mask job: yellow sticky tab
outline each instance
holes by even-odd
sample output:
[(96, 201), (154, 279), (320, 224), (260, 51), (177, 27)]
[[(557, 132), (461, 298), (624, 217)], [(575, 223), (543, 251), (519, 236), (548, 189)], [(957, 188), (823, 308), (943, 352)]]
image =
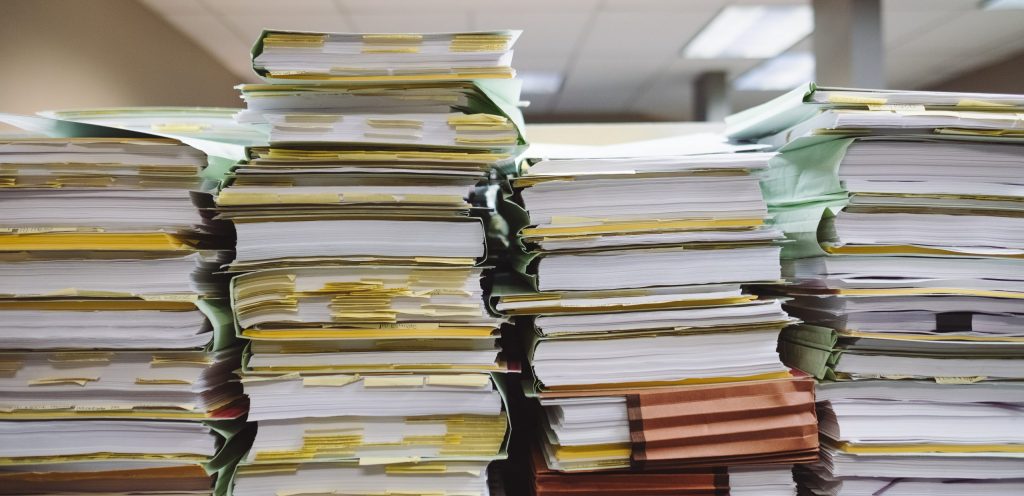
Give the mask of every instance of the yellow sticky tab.
[(422, 387), (424, 383), (424, 377), (420, 376), (371, 376), (363, 378), (363, 383), (364, 387), (371, 388), (404, 387)]
[(177, 379), (161, 379), (139, 378), (135, 378), (135, 384), (142, 385), (189, 385), (193, 383), (192, 381)]
[(191, 353), (186, 352), (179, 354), (170, 353), (162, 354), (153, 354), (149, 364), (151, 367), (166, 366), (201, 365), (205, 366), (213, 363), (212, 358), (203, 354)]
[(407, 457), (367, 457), (359, 458), (359, 466), (382, 465), (386, 465), (408, 463), (414, 463), (419, 462), (421, 458), (417, 456), (411, 456)]
[(321, 34), (289, 33), (268, 33), (263, 39), (264, 48), (317, 48), (322, 47), (327, 39), (327, 35)]
[(845, 452), (857, 454), (934, 453), (1024, 453), (1024, 445), (1016, 444), (940, 444), (936, 443), (918, 444), (856, 444), (847, 442), (837, 443), (838, 448)]
[(188, 246), (184, 241), (170, 234), (164, 233), (145, 233), (69, 232), (57, 231), (30, 233), (20, 229), (19, 233), (0, 235), (0, 251), (66, 251), (70, 250), (109, 251), (171, 251), (188, 250)]
[(937, 384), (953, 384), (955, 385), (972, 384), (984, 381), (988, 378), (984, 376), (977, 376), (973, 377), (935, 377), (934, 379)]
[(462, 374), (446, 375), (431, 375), (426, 378), (426, 385), (431, 386), (443, 386), (466, 387), (480, 388), (489, 385), (491, 380), (488, 375), (480, 374)]
[(330, 376), (311, 376), (302, 378), (303, 386), (318, 387), (342, 387), (356, 382), (361, 378), (357, 375), (332, 375)]
[(108, 363), (116, 355), (112, 352), (58, 352), (50, 355), (47, 361), (56, 363), (71, 362)]
[(363, 34), (362, 39), (364, 43), (371, 43), (375, 44), (384, 43), (418, 43), (422, 42), (423, 36), (422, 34), (410, 33), (375, 33), (371, 34)]
[(448, 116), (447, 121), (449, 125), (471, 125), (484, 126), (493, 125), (504, 126), (509, 122), (507, 118), (498, 115), (478, 113), (479, 114), (452, 114)]
[(179, 133), (183, 134), (200, 132), (211, 128), (210, 124), (196, 123), (186, 123), (155, 123), (150, 126), (153, 131), (165, 133)]
[(27, 385), (32, 386), (61, 385), (74, 384), (80, 386), (84, 386), (90, 382), (95, 382), (99, 380), (99, 377), (59, 377), (57, 378), (42, 378), (30, 381)]
[(199, 295), (193, 294), (154, 294), (150, 295), (139, 295), (139, 298), (146, 301), (163, 302), (185, 302), (194, 303), (199, 301)]
[(284, 116), (284, 122), (289, 123), (333, 123), (340, 122), (344, 119), (342, 115), (332, 114), (289, 114)]
[(434, 474), (447, 473), (448, 469), (447, 465), (443, 463), (420, 463), (416, 464), (389, 465), (385, 469), (386, 474)]
[(343, 201), (357, 203), (390, 203), (400, 201), (400, 197), (396, 195), (377, 193), (345, 193), (342, 198)]
[(13, 360), (7, 360), (5, 361), (0, 361), (0, 378), (11, 378), (16, 377), (18, 372), (22, 367), (24, 362)]
[(366, 119), (366, 124), (375, 128), (397, 128), (420, 129), (423, 127), (424, 123), (420, 120), (408, 119)]
[(976, 99), (966, 99), (962, 99), (956, 103), (956, 107), (967, 107), (976, 108), (981, 107), (985, 108), (998, 107), (1012, 107), (1012, 105), (1004, 103), (992, 102)]
[(870, 105), (884, 105), (887, 103), (887, 99), (879, 97), (872, 97), (850, 93), (831, 93), (828, 98), (828, 102), (834, 104)]
[(990, 290), (983, 290), (956, 288), (944, 288), (922, 287), (920, 288), (849, 288), (836, 290), (835, 293), (840, 295), (867, 296), (944, 295), (980, 296), (984, 297), (1017, 299), (1024, 299), (1024, 292), (1017, 292)]
[(874, 111), (883, 111), (906, 112), (923, 112), (927, 110), (924, 105), (916, 104), (893, 104), (873, 105), (869, 104), (867, 109)]
[(282, 194), (278, 195), (278, 202), (285, 204), (334, 204), (339, 202), (340, 196), (336, 193), (290, 193), (288, 194)]

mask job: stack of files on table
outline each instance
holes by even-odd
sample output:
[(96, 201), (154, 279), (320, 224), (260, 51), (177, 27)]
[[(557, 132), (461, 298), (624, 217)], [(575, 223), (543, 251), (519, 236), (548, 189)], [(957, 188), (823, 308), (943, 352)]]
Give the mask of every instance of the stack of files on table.
[(150, 138), (39, 138), (0, 142), (0, 331), (0, 494), (223, 494), (232, 469), (247, 447), (242, 420), (247, 407), (235, 370), (240, 366), (241, 348), (236, 342), (226, 297), (226, 280), (213, 272), (230, 258), (230, 227), (211, 219), (212, 198), (202, 177), (208, 157), (174, 140)]
[[(235, 478), (235, 494), (374, 494), (487, 495), (489, 462), (505, 457), (509, 427), (500, 374), (510, 369), (498, 341), (502, 319), (488, 311), (482, 288), (486, 250), (484, 225), (469, 197), (497, 166), (512, 163), (523, 143), (517, 84), (508, 65), (517, 32), (356, 35), (266, 32), (255, 45), (253, 67), (269, 83), (239, 87), (248, 108), (237, 115), (238, 122), (267, 130), (268, 144), (252, 148), (217, 199), (219, 218), (233, 221), (239, 238), (230, 293), (239, 336), (250, 340), (243, 364), (244, 387), (251, 400), (250, 420), (258, 421), (258, 437)], [(488, 82), (472, 81), (477, 77), (507, 78)]]
[[(779, 232), (765, 225), (767, 212), (755, 174), (766, 166), (772, 153), (736, 153), (687, 156), (540, 160), (512, 181), (501, 212), (513, 228), (516, 272), (497, 279), (491, 299), (496, 310), (513, 317), (524, 337), (533, 381), (526, 382), (527, 395), (538, 398), (538, 457), (533, 466), (537, 494), (562, 494), (553, 489), (562, 486), (597, 491), (618, 477), (674, 495), (691, 489), (689, 476), (672, 476), (674, 470), (771, 465), (788, 473), (791, 464), (816, 459), (817, 438), (812, 381), (794, 376), (780, 361), (776, 348), (780, 330), (791, 322), (778, 301), (749, 294), (744, 285), (779, 281)], [(783, 484), (761, 494), (793, 494), (793, 484)], [(558, 481), (561, 473), (584, 472), (593, 474)], [(617, 476), (594, 474), (607, 469), (620, 471)], [(713, 487), (693, 494), (716, 494)]]
[(843, 495), (898, 494), (1021, 494), (1024, 480), (1024, 310), (1024, 144), (1020, 131), (1024, 96), (836, 89), (811, 86), (729, 119), (731, 137), (784, 144), (765, 176), (763, 187), (774, 219), (792, 241), (784, 251), (784, 274), (791, 284), (773, 289), (790, 298), (784, 308), (805, 323), (783, 331), (779, 348), (785, 362), (822, 380), (818, 388), (823, 460), (802, 470), (799, 482), (813, 494)]

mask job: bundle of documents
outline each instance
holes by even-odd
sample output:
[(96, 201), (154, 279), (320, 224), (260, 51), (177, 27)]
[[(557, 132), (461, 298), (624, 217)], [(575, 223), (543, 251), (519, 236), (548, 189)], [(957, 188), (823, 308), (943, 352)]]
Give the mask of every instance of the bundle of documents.
[[(765, 225), (767, 213), (755, 173), (767, 166), (771, 153), (740, 153), (689, 156), (557, 159), (532, 161), (525, 173), (512, 181), (502, 213), (513, 227), (516, 273), (497, 279), (491, 300), (497, 310), (514, 317), (525, 338), (533, 381), (527, 385), (528, 394), (539, 398), (539, 447), (534, 464), (534, 492), (551, 495), (576, 485), (608, 491), (629, 481), (665, 494), (716, 494), (712, 471), (684, 474), (681, 469), (773, 464), (787, 475), (791, 464), (816, 458), (817, 442), (812, 382), (791, 376), (776, 352), (779, 331), (791, 321), (777, 300), (758, 298), (743, 288), (747, 284), (779, 281), (777, 231)], [(630, 475), (599, 475), (559, 476), (563, 472), (588, 472), (631, 468)], [(794, 493), (789, 476), (782, 494)]]
[(615, 472), (561, 473), (547, 468), (539, 449), (534, 449), (530, 462), (531, 489), (536, 496), (572, 496), (576, 495), (613, 496), (627, 495), (646, 496), (680, 495), (687, 496), (711, 496), (725, 494), (740, 496), (791, 496), (797, 493), (791, 467), (786, 465), (721, 467), (712, 469), (686, 469), (662, 471), (650, 471), (640, 475), (630, 472)]
[(902, 494), (1016, 494), (1024, 485), (1021, 462), (1024, 380), (1024, 194), (1024, 146), (1019, 129), (1024, 96), (819, 88), (812, 85), (728, 119), (733, 139), (755, 139), (781, 146), (762, 183), (775, 223), (792, 241), (784, 249), (783, 273), (791, 284), (773, 289), (790, 298), (784, 308), (805, 323), (783, 331), (779, 348), (785, 362), (818, 378), (823, 460), (801, 471), (801, 484), (815, 494), (856, 495), (893, 491)]
[(984, 381), (968, 384), (947, 384), (921, 380), (883, 381), (825, 382), (818, 387), (822, 441), (822, 462), (802, 469), (800, 479), (817, 494), (874, 494), (886, 487), (908, 494), (1017, 494), (1024, 488), (1024, 459), (1021, 454), (1024, 438), (1021, 427), (1024, 416), (1024, 387), (1009, 381)]
[(239, 367), (242, 351), (236, 343), (226, 297), (226, 280), (213, 272), (230, 260), (231, 235), (227, 225), (212, 218), (206, 155), (169, 138), (39, 138), (0, 142), (0, 210), (4, 211), (0, 237), (0, 337), (0, 475), (3, 494), (222, 494), (234, 465), (246, 448), (243, 417), (248, 407), (234, 371)]
[[(235, 491), (247, 494), (410, 494), (487, 495), (489, 461), (505, 457), (509, 427), (500, 374), (510, 368), (498, 342), (501, 319), (488, 310), (482, 288), (486, 250), (485, 230), (473, 192), (498, 165), (511, 164), (523, 143), (517, 85), (508, 66), (516, 33), (364, 35), (265, 32), (256, 45), (252, 67), (270, 83), (239, 86), (248, 108), (236, 115), (237, 122), (267, 130), (267, 144), (251, 148), (217, 198), (219, 218), (234, 222), (238, 239), (230, 293), (239, 336), (251, 340), (243, 361), (244, 387), (253, 404), (249, 419), (259, 423), (258, 438), (235, 477)], [(507, 80), (472, 81), (483, 76)]]
[(494, 78), (507, 79), (514, 77), (515, 73), (511, 66), (513, 45), (521, 32), (515, 31), (467, 32), (463, 33), (322, 33), (283, 31), (264, 31), (252, 49), (253, 67), (257, 74), (272, 82), (321, 81), (356, 82), (365, 83), (403, 81), (468, 81)]

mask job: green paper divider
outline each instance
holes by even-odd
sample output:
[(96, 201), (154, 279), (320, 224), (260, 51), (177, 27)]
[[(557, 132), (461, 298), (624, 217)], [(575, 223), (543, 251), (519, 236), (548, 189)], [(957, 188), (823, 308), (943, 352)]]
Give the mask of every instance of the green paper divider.
[(212, 325), (213, 339), (206, 347), (206, 351), (221, 351), (229, 348), (237, 344), (236, 336), (234, 330), (234, 320), (227, 299), (200, 299), (196, 304), (197, 308), (205, 315)]

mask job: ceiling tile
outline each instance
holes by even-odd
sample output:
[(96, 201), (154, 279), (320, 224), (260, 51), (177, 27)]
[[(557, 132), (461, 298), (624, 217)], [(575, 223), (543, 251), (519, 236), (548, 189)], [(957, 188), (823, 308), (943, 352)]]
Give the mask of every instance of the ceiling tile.
[(733, 2), (725, 0), (688, 0), (684, 3), (677, 0), (605, 0), (602, 9), (609, 11), (634, 12), (672, 12), (702, 10), (707, 10), (716, 11)]
[(199, 15), (209, 13), (200, 0), (140, 0), (149, 8), (163, 15)]
[(809, 0), (687, 0), (683, 1), (675, 0), (605, 0), (604, 10), (648, 12), (655, 11), (665, 12), (670, 11), (684, 11), (709, 10), (716, 11), (729, 5), (779, 5), (808, 4)]
[(576, 14), (552, 13), (544, 16), (518, 11), (476, 11), (472, 16), (473, 23), (472, 30), (523, 29), (524, 33), (518, 40), (515, 46), (517, 57), (521, 59), (536, 57), (555, 57), (572, 53), (579, 43), (589, 16), (586, 12)]
[(466, 31), (470, 30), (470, 16), (466, 11), (451, 14), (421, 13), (398, 16), (391, 14), (378, 14), (350, 13), (349, 18), (354, 30), (362, 32), (395, 32), (399, 33), (410, 32), (435, 32)]
[(638, 90), (656, 75), (663, 65), (660, 59), (635, 58), (582, 58), (573, 66), (564, 83), (554, 109), (561, 112), (590, 113), (621, 112), (637, 95)]
[(263, 29), (339, 32), (353, 31), (351, 24), (339, 13), (333, 12), (318, 14), (242, 14), (224, 17), (224, 22), (249, 43), (256, 42)]
[(678, 55), (686, 42), (694, 36), (714, 14), (714, 11), (691, 12), (681, 10), (676, 13), (653, 16), (647, 13), (631, 12), (599, 12), (584, 43), (580, 56), (589, 57), (620, 57), (669, 58)]
[(335, 0), (336, 5), (346, 12), (357, 13), (396, 14), (406, 12), (452, 13), (467, 12), (471, 10), (480, 11), (497, 11), (513, 9), (518, 12), (552, 13), (563, 12), (585, 12), (593, 9), (600, 4), (600, 0), (518, 0), (514, 2), (498, 0), (340, 0)]
[(248, 14), (260, 14), (311, 15), (338, 12), (337, 8), (332, 0), (289, 0), (285, 1), (275, 0), (203, 0), (210, 10), (224, 16), (232, 16)]
[(479, 6), (482, 2), (471, 0), (440, 0), (420, 1), (398, 0), (335, 0), (335, 5), (346, 13), (369, 14), (381, 15), (386, 14), (400, 16), (408, 12), (425, 13), (463, 13), (474, 7)]

